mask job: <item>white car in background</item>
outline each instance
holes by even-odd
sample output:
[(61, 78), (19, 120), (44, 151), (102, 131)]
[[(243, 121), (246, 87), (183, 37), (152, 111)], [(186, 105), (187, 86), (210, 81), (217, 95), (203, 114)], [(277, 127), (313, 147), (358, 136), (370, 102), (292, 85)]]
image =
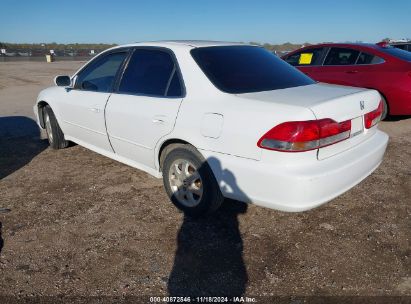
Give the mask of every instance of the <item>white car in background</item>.
[(139, 169), (164, 180), (164, 186), (173, 203), (190, 216), (199, 216), (217, 210), (225, 197), (285, 211), (304, 211), (323, 204), (353, 187), (377, 168), (381, 162), (388, 142), (388, 136), (377, 129), (382, 110), (381, 98), (377, 91), (364, 89), (317, 83), (273, 54), (260, 47), (240, 44), (200, 41), (170, 41), (131, 44), (112, 48), (98, 55), (72, 76), (58, 76), (55, 80), (57, 86), (43, 90), (39, 95), (34, 110), (41, 128), (46, 129), (51, 147), (57, 149), (64, 148), (72, 141), (96, 152)]

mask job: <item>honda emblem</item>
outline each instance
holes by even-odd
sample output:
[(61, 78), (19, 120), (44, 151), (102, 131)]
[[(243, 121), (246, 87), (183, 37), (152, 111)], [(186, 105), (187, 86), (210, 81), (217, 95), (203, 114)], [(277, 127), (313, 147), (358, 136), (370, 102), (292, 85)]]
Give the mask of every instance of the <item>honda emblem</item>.
[(364, 102), (365, 101), (360, 101), (360, 109), (363, 110), (364, 110), (365, 107)]

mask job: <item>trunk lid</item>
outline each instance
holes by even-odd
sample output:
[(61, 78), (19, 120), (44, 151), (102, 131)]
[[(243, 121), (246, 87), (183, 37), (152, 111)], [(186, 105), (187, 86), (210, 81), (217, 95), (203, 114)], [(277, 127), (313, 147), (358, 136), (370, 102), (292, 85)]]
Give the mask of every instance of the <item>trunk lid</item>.
[(240, 97), (269, 102), (305, 107), (311, 110), (317, 119), (330, 118), (338, 122), (342, 122), (347, 120), (351, 120), (351, 138), (332, 145), (318, 149), (317, 156), (319, 160), (324, 159), (339, 153), (359, 144), (370, 136), (375, 132), (375, 128), (365, 129), (363, 119), (364, 114), (371, 112), (377, 108), (381, 98), (377, 91), (360, 88), (319, 83), (312, 85), (304, 86), (281, 90), (242, 94)]

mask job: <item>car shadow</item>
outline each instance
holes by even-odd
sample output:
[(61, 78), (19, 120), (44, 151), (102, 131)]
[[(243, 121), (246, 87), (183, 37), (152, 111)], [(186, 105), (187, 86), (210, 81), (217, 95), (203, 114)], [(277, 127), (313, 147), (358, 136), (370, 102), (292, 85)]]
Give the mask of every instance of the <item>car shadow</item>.
[[(247, 212), (248, 204), (226, 198), (220, 209), (205, 218), (195, 219), (185, 215), (177, 236), (177, 248), (171, 273), (168, 280), (168, 291), (170, 296), (224, 296), (231, 297), (244, 295), (248, 280), (248, 276), (243, 257), (243, 243), (239, 227), (238, 216)], [(229, 180), (231, 189), (241, 190), (236, 186), (234, 175), (226, 169), (222, 169), (218, 159), (208, 159), (209, 162), (214, 162), (214, 172), (219, 169), (224, 181)]]
[(7, 117), (0, 117), (0, 180), (16, 171), (28, 163), (37, 155), (47, 148), (48, 145), (46, 140), (40, 140), (40, 131), (38, 126), (34, 120), (23, 116), (11, 116)]
[(404, 120), (411, 119), (411, 115), (400, 115), (396, 116), (388, 116), (384, 121), (388, 122), (392, 122)]

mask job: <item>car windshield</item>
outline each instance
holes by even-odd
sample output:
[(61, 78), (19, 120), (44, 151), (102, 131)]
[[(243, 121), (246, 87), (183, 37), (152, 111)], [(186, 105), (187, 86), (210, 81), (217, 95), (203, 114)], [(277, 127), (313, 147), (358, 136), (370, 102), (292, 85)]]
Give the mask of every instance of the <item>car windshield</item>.
[(218, 46), (216, 47), (205, 47), (193, 49), (191, 53), (193, 57), (202, 70), (214, 85), (219, 89), (225, 92), (235, 94), (274, 90), (309, 85), (316, 82), (272, 53), (260, 47), (252, 46)]
[(381, 48), (380, 51), (398, 58), (403, 60), (411, 62), (411, 52), (396, 48), (392, 47), (387, 47), (385, 48)]

